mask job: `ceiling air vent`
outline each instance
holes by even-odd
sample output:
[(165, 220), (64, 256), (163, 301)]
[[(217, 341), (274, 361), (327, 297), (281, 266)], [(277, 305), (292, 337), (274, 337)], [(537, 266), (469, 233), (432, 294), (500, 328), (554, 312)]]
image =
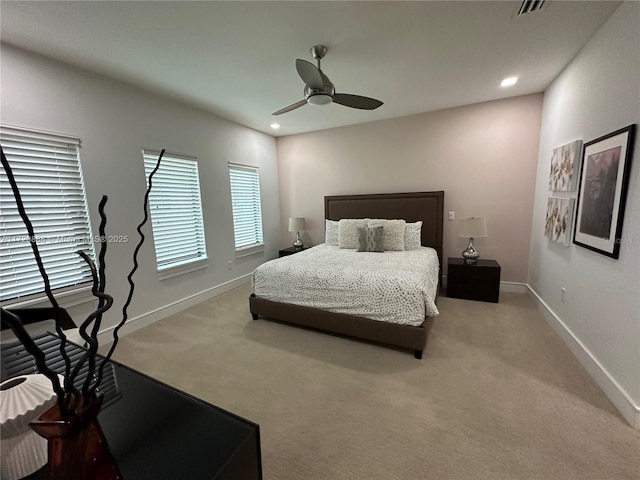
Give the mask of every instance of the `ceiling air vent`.
[(525, 15), (527, 14), (541, 9), (545, 1), (546, 0), (524, 0), (521, 5), (518, 11), (517, 16)]

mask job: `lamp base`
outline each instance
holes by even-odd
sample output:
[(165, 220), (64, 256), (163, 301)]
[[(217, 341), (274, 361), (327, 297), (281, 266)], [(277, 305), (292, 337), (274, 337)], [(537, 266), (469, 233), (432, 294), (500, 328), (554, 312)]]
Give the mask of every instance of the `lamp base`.
[(302, 250), (304, 246), (302, 240), (301, 240), (299, 232), (296, 232), (297, 238), (296, 236), (296, 240), (293, 242), (293, 246), (295, 250)]
[(478, 260), (480, 256), (479, 252), (475, 248), (473, 242), (473, 237), (469, 238), (469, 243), (466, 249), (462, 252), (462, 256), (464, 259), (464, 263), (469, 264), (477, 264), (477, 260)]

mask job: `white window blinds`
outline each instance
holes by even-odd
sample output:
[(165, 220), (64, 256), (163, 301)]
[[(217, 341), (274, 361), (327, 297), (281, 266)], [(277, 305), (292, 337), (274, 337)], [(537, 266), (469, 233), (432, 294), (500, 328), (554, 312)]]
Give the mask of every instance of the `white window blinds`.
[(258, 168), (234, 164), (229, 164), (230, 181), (234, 227), (235, 245), (236, 251), (264, 245), (263, 236), (261, 205), (259, 173)]
[[(65, 136), (34, 131), (14, 127), (0, 126), (0, 143), (16, 180), (26, 212), (32, 224), (41, 257), (52, 289), (77, 285), (91, 281), (90, 269), (76, 252), (80, 250), (85, 251), (91, 258), (95, 258), (94, 249), (79, 157), (79, 139)], [(17, 205), (4, 168), (0, 172), (0, 300), (4, 301), (44, 292), (44, 284), (36, 264), (26, 228), (18, 212)]]
[[(149, 201), (158, 271), (206, 259), (206, 249), (197, 159), (171, 153), (164, 153), (160, 167), (153, 177)], [(156, 165), (160, 151), (151, 149), (142, 149), (147, 180)]]

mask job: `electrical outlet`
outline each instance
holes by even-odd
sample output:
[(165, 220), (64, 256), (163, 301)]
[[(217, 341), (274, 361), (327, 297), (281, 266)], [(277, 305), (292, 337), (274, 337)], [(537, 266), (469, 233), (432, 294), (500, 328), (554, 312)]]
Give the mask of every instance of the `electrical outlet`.
[(228, 261), (227, 263), (228, 267), (228, 270), (232, 270), (233, 266), (233, 262), (232, 261)]
[(562, 303), (564, 303), (566, 298), (566, 294), (567, 292), (566, 288), (562, 287), (561, 290), (561, 298), (560, 298)]
[(454, 211), (450, 211), (449, 213), (448, 211), (448, 219), (449, 221), (453, 221), (455, 218), (455, 213)]

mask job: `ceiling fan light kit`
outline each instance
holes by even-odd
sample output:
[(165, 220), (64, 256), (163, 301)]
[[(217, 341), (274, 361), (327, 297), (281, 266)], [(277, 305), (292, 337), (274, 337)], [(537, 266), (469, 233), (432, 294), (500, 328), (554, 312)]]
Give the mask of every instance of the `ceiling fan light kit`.
[(307, 103), (311, 105), (318, 106), (326, 105), (330, 103), (332, 103), (333, 99), (330, 95), (326, 94), (312, 94), (314, 95), (310, 95), (307, 99)]
[(308, 104), (315, 106), (320, 106), (332, 103), (337, 103), (348, 107), (366, 110), (373, 110), (384, 104), (381, 101), (368, 97), (356, 95), (335, 93), (335, 88), (333, 84), (321, 69), (321, 60), (326, 54), (327, 48), (321, 45), (317, 45), (311, 48), (311, 52), (313, 56), (317, 61), (317, 67), (308, 61), (300, 59), (296, 59), (296, 69), (299, 75), (305, 84), (304, 93), (305, 99), (283, 108), (273, 113), (272, 115), (278, 115), (289, 112), (302, 106)]

